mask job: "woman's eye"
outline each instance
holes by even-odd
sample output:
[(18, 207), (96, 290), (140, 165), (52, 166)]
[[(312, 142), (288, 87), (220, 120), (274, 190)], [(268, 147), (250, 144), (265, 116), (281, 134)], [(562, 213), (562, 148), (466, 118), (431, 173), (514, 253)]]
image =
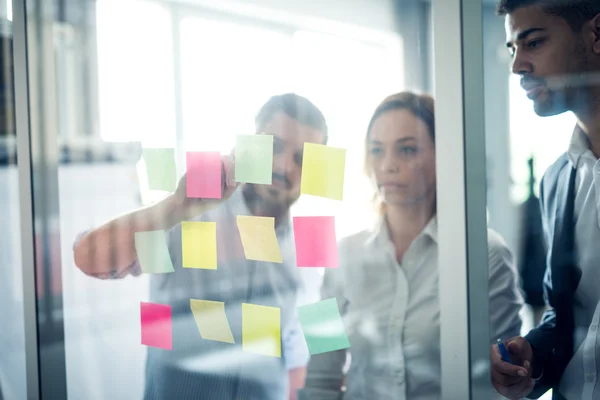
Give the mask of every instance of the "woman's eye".
[(378, 155), (382, 153), (383, 152), (381, 148), (371, 148), (370, 151), (371, 154), (374, 155)]

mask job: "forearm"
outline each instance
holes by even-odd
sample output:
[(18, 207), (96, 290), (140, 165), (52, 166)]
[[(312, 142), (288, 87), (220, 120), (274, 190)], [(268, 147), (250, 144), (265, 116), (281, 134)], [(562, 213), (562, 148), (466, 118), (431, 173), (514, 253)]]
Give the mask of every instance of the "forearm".
[(74, 262), (84, 272), (91, 275), (101, 275), (123, 270), (130, 266), (137, 258), (135, 247), (135, 232), (158, 230), (166, 230), (179, 223), (182, 219), (178, 212), (178, 208), (172, 195), (162, 201), (151, 206), (137, 210), (114, 219), (86, 234), (76, 245), (74, 249)]

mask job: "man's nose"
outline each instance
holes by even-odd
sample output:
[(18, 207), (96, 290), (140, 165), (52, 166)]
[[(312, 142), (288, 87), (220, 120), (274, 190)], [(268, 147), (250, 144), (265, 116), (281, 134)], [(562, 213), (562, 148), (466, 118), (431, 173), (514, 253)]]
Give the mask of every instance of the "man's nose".
[(274, 158), (274, 170), (285, 176), (289, 179), (300, 167), (296, 163), (294, 159), (293, 155), (287, 155), (283, 156)]
[(533, 66), (530, 61), (526, 59), (525, 55), (520, 51), (516, 49), (514, 56), (512, 60), (511, 68), (511, 72), (518, 75), (531, 74), (533, 71)]

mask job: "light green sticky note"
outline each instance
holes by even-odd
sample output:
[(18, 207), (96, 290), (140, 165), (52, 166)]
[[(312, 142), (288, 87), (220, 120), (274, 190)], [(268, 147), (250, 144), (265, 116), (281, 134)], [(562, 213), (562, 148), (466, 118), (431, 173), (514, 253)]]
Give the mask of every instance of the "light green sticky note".
[(273, 147), (273, 135), (268, 135), (260, 134), (258, 135), (238, 135), (236, 139), (235, 156), (235, 181), (239, 182), (271, 185), (272, 181)]
[(311, 355), (349, 348), (350, 345), (338, 307), (336, 298), (332, 298), (315, 303), (302, 306), (298, 308), (298, 314), (301, 326)]
[(148, 148), (143, 150), (143, 157), (145, 162), (149, 188), (151, 190), (160, 190), (174, 192), (177, 185), (177, 179), (175, 161), (175, 153), (173, 148)]
[(141, 268), (144, 273), (167, 273), (174, 272), (174, 268), (172, 263), (166, 243), (165, 230), (160, 230), (156, 231), (135, 232), (135, 246), (138, 259)]
[(305, 143), (304, 147), (301, 182), (301, 193), (328, 198), (336, 200), (342, 200), (344, 184), (345, 166), (346, 150), (318, 144), (309, 143)]

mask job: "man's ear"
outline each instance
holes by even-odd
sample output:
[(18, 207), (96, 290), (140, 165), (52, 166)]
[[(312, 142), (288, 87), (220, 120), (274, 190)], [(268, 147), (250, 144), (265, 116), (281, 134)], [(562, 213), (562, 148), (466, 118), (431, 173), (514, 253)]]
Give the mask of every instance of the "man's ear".
[(600, 55), (600, 14), (598, 14), (590, 21), (590, 25), (592, 32), (593, 38), (592, 36), (593, 42), (593, 50), (595, 54)]

